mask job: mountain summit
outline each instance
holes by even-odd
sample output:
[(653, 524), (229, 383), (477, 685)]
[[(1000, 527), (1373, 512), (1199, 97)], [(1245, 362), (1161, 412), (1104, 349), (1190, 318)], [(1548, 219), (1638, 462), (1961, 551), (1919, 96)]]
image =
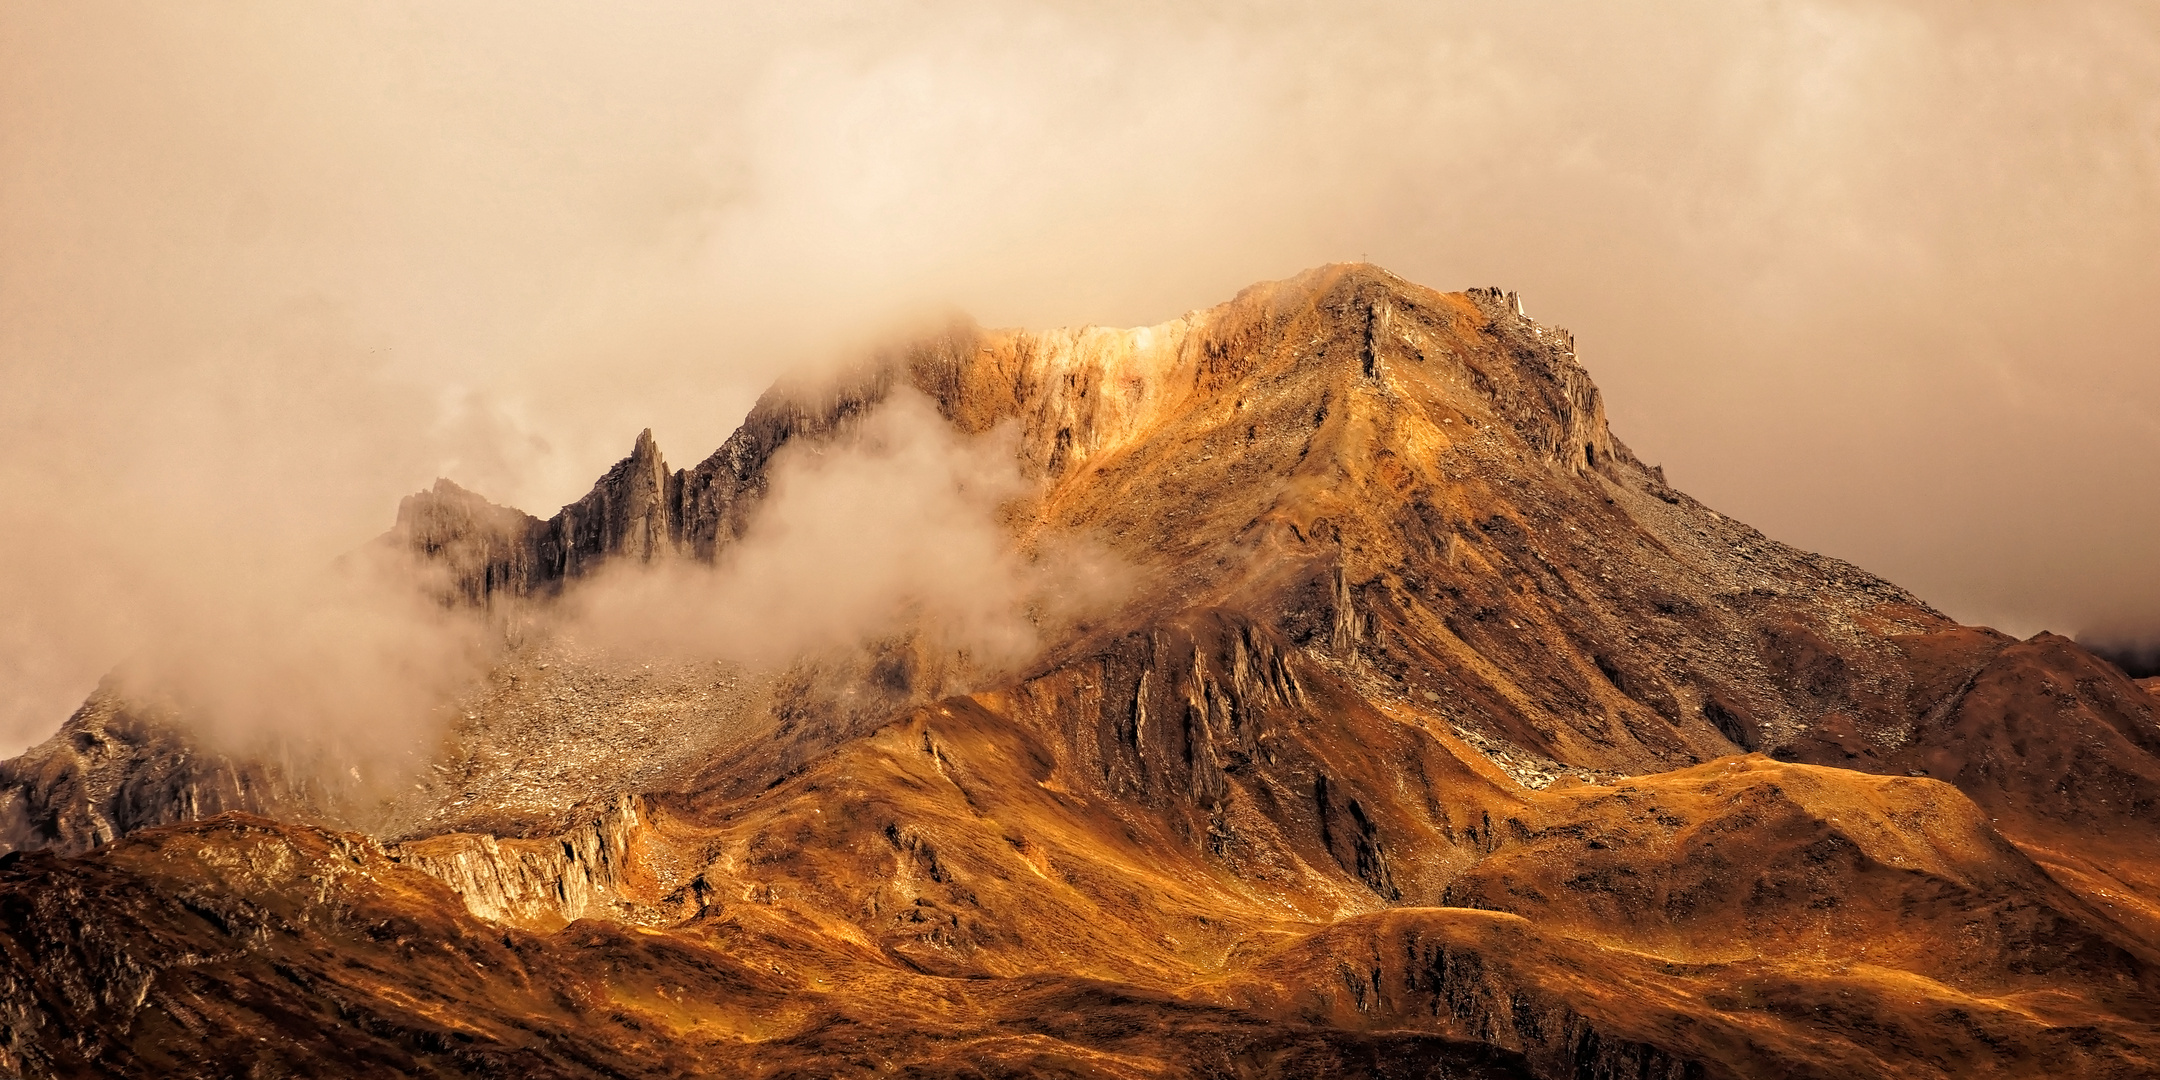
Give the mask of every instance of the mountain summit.
[(47, 743), (0, 767), (0, 824), (17, 852), (0, 863), (0, 1059), (22, 1072), (111, 1075), (364, 1072), (560, 1076), (2142, 1076), (2160, 1069), (2160, 699), (2067, 639), (1967, 628), (1860, 568), (1784, 546), (1678, 492), (1615, 437), (1571, 337), (1496, 288), (1441, 294), (1360, 263), (1323, 267), (1154, 328), (1004, 331), (957, 324), (814, 387), (775, 388), (710, 458), (671, 472), (649, 433), (582, 498), (543, 522), (445, 482), (405, 500), (385, 544), (428, 565), (445, 604), (512, 614), (560, 607), (611, 566), (724, 564), (754, 533), (786, 454), (837, 445), (902, 396), (918, 395), (954, 433), (1007, 436), (1028, 491), (999, 518), (1013, 545), (1045, 560), (1082, 538), (1130, 570), (1123, 598), (1085, 619), (1041, 620), (1041, 650), (1015, 670), (970, 667), (905, 634), (774, 670), (600, 661), (557, 641), (519, 641), (475, 694), (421, 784), (366, 822), (268, 764), (199, 749), (182, 726), (105, 691)]

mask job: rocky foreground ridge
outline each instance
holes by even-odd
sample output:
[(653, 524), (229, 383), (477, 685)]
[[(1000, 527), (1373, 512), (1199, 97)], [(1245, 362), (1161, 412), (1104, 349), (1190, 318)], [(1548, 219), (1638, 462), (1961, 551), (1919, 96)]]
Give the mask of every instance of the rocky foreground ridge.
[(369, 833), (296, 773), (208, 752), (147, 709), (102, 692), (45, 745), (1, 767), (0, 1064), (31, 1075), (1032, 1076), (2148, 1076), (2160, 1071), (2160, 698), (2068, 640), (1964, 627), (1861, 569), (1784, 546), (1676, 491), (1614, 438), (1570, 338), (1495, 289), (1442, 294), (1356, 264), (1322, 268), (1151, 329), (1025, 332), (953, 326), (815, 391), (774, 391), (706, 462), (671, 472), (648, 434), (581, 500), (544, 522), (444, 483), (405, 501), (390, 539), (443, 568), (449, 603), (541, 606), (610, 560), (715, 559), (752, 521), (781, 447), (833, 438), (906, 386), (967, 433), (1012, 422), (1036, 497), (1010, 517), (1018, 545), (1083, 534), (1116, 550), (1139, 581), (1115, 615), (1061, 631), (1028, 669), (957, 689), (934, 654), (904, 641), (775, 673), (663, 663), (624, 672), (543, 640), (509, 650), (414, 793)]

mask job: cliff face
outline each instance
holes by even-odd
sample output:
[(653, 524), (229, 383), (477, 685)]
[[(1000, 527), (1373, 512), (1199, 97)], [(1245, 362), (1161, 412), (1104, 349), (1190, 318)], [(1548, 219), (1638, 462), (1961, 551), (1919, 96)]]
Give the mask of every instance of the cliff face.
[(401, 501), (395, 526), (386, 540), (401, 545), (444, 573), (447, 595), (486, 606), (498, 598), (550, 593), (601, 560), (612, 556), (648, 561), (670, 550), (680, 530), (676, 508), (683, 474), (669, 474), (649, 429), (640, 434), (630, 456), (613, 466), (584, 498), (566, 506), (546, 522), (490, 502), (446, 480)]
[(588, 494), (545, 521), (492, 504), (446, 480), (403, 501), (388, 542), (402, 546), (447, 573), (447, 594), (484, 605), (498, 598), (553, 594), (565, 583), (612, 557), (646, 561), (681, 553), (710, 561), (717, 549), (740, 536), (767, 484), (765, 470), (773, 454), (791, 439), (827, 437), (879, 401), (891, 386), (891, 372), (881, 370), (860, 387), (835, 391), (804, 404), (793, 394), (768, 394), (724, 446), (695, 468), (670, 472), (648, 429), (640, 434), (630, 455), (609, 468)]
[(536, 840), (503, 839), (487, 834), (451, 833), (413, 841), (389, 849), (392, 858), (443, 881), (459, 894), (467, 908), (482, 918), (549, 931), (586, 917), (604, 917), (631, 889), (632, 848), (641, 827), (638, 799), (625, 795), (566, 832)]
[(264, 759), (230, 756), (200, 746), (174, 718), (131, 705), (109, 689), (101, 688), (47, 741), (0, 765), (0, 852), (52, 848), (72, 852), (87, 851), (145, 827), (239, 811), (304, 820), (317, 820), (333, 800), (309, 774)]
[[(444, 483), (405, 502), (391, 537), (441, 571), (446, 599), (535, 605), (608, 559), (714, 559), (749, 526), (783, 447), (829, 439), (908, 386), (964, 433), (1012, 424), (1035, 493), (1007, 516), (1020, 545), (1084, 535), (1115, 550), (1139, 579), (1119, 611), (1052, 639), (1032, 666), (951, 697), (930, 693), (937, 658), (904, 640), (773, 674), (709, 665), (622, 671), (545, 642), (512, 651), (410, 800), (427, 805), (382, 842), (238, 817), (142, 833), (79, 859), (16, 855), (0, 865), (0, 947), (14, 964), (0, 990), (6, 1052), (47, 1071), (275, 1068), (655, 1076), (701, 1069), (865, 1076), (2138, 1076), (2160, 1069), (2160, 699), (2069, 641), (1965, 628), (1861, 569), (1784, 546), (1676, 491), (1613, 436), (1571, 338), (1498, 289), (1439, 294), (1366, 266), (1328, 266), (1153, 328), (1009, 331), (960, 326), (880, 356), (827, 387), (774, 390), (704, 463), (671, 473), (648, 434), (580, 500), (543, 522)], [(0, 774), (19, 819), (20, 846), (79, 851), (150, 824), (235, 808), (293, 816), (269, 780), (164, 782), (192, 752), (180, 737), (96, 761), (58, 741)], [(127, 909), (140, 934), (68, 921), (94, 905)], [(120, 814), (132, 783), (161, 809)], [(265, 1028), (304, 1050), (263, 1049)], [(256, 776), (228, 761), (200, 776)]]

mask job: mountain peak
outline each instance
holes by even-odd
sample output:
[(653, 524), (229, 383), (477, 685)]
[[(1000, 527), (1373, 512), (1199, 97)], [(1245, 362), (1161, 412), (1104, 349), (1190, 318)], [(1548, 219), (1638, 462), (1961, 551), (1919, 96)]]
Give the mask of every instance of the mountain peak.
[(971, 433), (1016, 420), (1024, 469), (1048, 483), (1053, 506), (1063, 485), (1153, 440), (1146, 457), (1170, 451), (1159, 437), (1173, 428), (1209, 461), (1237, 459), (1281, 477), (1312, 477), (1328, 463), (1347, 463), (1356, 472), (1374, 451), (1423, 453), (1480, 433), (1569, 475), (1663, 484), (1611, 436), (1597, 387), (1575, 359), (1573, 336), (1522, 317), (1519, 298), (1494, 288), (1442, 294), (1368, 263), (1337, 263), (1246, 288), (1228, 302), (1151, 327), (990, 330), (966, 322), (883, 353), (827, 387), (777, 388), (762, 398), (733, 437), (698, 466), (670, 473), (648, 428), (586, 496), (545, 522), (531, 521), (488, 543), (489, 559), (462, 574), (466, 594), (546, 592), (608, 556), (652, 559), (675, 551), (705, 560), (741, 533), (764, 490), (764, 467), (781, 444), (828, 437), (880, 403), (899, 384), (928, 394), (948, 421)]

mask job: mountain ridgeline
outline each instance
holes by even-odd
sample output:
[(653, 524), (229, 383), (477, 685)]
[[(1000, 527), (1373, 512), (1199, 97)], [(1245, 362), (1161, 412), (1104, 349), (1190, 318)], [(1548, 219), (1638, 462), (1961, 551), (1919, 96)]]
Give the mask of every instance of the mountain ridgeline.
[[(1201, 395), (1233, 385), (1280, 342), (1247, 339), (1263, 327), (1220, 327), (1211, 312), (1154, 329), (1000, 333), (965, 324), (826, 385), (791, 386), (765, 396), (728, 441), (694, 469), (670, 471), (649, 432), (581, 498), (545, 521), (493, 503), (446, 480), (400, 504), (395, 533), (416, 551), (454, 568), (457, 592), (471, 602), (488, 603), (499, 594), (522, 596), (554, 589), (608, 558), (647, 560), (672, 552), (710, 560), (719, 548), (741, 536), (768, 480), (767, 468), (775, 452), (792, 441), (826, 439), (873, 408), (899, 383), (931, 395), (946, 418), (969, 432), (1008, 418), (1025, 418), (1030, 472), (1055, 483), (1094, 455), (1113, 451), (1158, 417), (1151, 412), (1190, 403), (1171, 392), (1185, 380)], [(1519, 299), (1494, 289), (1466, 293), (1494, 320), (1511, 315), (1526, 333), (1509, 345), (1508, 365), (1491, 367), (1436, 353), (1516, 426), (1518, 435), (1550, 460), (1614, 473), (1616, 451), (1596, 388), (1572, 358), (1572, 339), (1562, 331), (1552, 336), (1521, 317)], [(1354, 351), (1362, 376), (1377, 383), (1389, 358), (1424, 363), (1415, 334), (1436, 313), (1406, 311), (1400, 328), (1390, 299), (1376, 293), (1347, 300), (1363, 321), (1360, 340), (1324, 342), (1328, 349)]]
[(1031, 663), (957, 688), (918, 642), (762, 673), (709, 664), (610, 667), (547, 639), (508, 648), (416, 788), (373, 827), (266, 763), (208, 756), (184, 728), (102, 690), (53, 740), (0, 767), (8, 855), (0, 870), (0, 1062), (35, 1075), (272, 1075), (371, 1070), (430, 1076), (1723, 1077), (2151, 1076), (2160, 1064), (2160, 698), (2069, 640), (1965, 627), (1862, 569), (1780, 544), (1677, 491), (1615, 438), (1568, 332), (1535, 322), (1502, 290), (1437, 293), (1366, 265), (1332, 265), (1248, 291), (1154, 328), (1009, 331), (957, 324), (818, 385), (776, 388), (704, 463), (671, 472), (648, 431), (585, 497), (543, 522), (445, 482), (405, 500), (386, 542), (440, 569), (445, 603), (543, 611), (594, 569), (620, 562), (721, 561), (756, 521), (782, 450), (838, 440), (899, 393), (921, 394), (958, 433), (1012, 429), (1030, 494), (1004, 516), (1015, 547), (1054, 559), (1058, 540), (1085, 537), (1129, 565), (1135, 584), (1107, 616), (1054, 627)]

